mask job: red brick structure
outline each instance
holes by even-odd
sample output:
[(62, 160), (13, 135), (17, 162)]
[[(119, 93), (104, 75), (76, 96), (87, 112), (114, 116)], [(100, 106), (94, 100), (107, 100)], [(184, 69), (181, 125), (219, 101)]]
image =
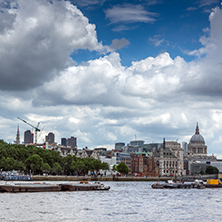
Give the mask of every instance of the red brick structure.
[(154, 177), (159, 176), (159, 169), (157, 165), (156, 161), (155, 161), (153, 156), (148, 156), (141, 154), (131, 154), (131, 175), (137, 174), (138, 175), (145, 176), (149, 176)]

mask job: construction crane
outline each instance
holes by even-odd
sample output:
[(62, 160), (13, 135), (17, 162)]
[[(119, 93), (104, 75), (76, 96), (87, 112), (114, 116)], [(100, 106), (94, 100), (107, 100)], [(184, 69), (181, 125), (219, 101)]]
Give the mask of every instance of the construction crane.
[(28, 125), (35, 129), (35, 144), (37, 144), (37, 132), (38, 132), (41, 130), (38, 128), (40, 123), (39, 121), (36, 127), (24, 120), (18, 117), (18, 119), (22, 121)]

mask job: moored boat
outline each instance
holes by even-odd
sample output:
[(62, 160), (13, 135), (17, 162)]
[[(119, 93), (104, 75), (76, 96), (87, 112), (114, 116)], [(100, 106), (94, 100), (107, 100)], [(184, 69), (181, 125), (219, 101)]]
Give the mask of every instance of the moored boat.
[(194, 188), (199, 189), (203, 189), (207, 186), (204, 185), (202, 180), (195, 180), (194, 183), (175, 182), (171, 180), (168, 180), (166, 183), (162, 183), (158, 182), (154, 184), (153, 184), (150, 186), (154, 189), (189, 189)]
[(26, 176), (25, 174), (21, 174), (17, 171), (13, 171), (15, 170), (12, 171), (0, 172), (0, 180), (11, 181), (31, 181), (33, 180), (32, 176), (28, 174)]
[(107, 187), (104, 186), (104, 184), (100, 184), (99, 182), (95, 183), (90, 183), (87, 181), (82, 181), (79, 183), (66, 183), (60, 184), (61, 186), (61, 191), (87, 191), (98, 190), (96, 191), (101, 190), (109, 190), (110, 188), (109, 186)]
[(50, 192), (61, 191), (61, 186), (57, 184), (39, 183), (16, 183), (12, 184), (8, 184), (0, 185), (0, 192), (14, 192), (12, 193), (21, 192)]
[(207, 182), (206, 187), (209, 188), (222, 188), (222, 183), (220, 179), (207, 179)]

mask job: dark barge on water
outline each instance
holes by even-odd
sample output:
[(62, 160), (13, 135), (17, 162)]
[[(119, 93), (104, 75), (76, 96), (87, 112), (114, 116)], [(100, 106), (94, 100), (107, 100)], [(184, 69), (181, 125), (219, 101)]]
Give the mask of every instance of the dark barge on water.
[(10, 192), (14, 193), (21, 192), (44, 192), (73, 191), (101, 191), (110, 190), (110, 186), (106, 187), (102, 184), (98, 183), (89, 183), (85, 181), (81, 181), (83, 182), (76, 183), (72, 183), (56, 184), (41, 182), (43, 183), (31, 183), (33, 182), (21, 183), (1, 184), (0, 187), (0, 192)]
[(203, 182), (202, 180), (195, 180), (194, 183), (190, 183), (176, 182), (171, 181), (173, 180), (169, 180), (165, 183), (162, 183), (158, 182), (154, 184), (153, 184), (150, 186), (154, 189), (195, 189), (193, 188), (198, 189), (205, 189), (206, 187), (206, 186)]

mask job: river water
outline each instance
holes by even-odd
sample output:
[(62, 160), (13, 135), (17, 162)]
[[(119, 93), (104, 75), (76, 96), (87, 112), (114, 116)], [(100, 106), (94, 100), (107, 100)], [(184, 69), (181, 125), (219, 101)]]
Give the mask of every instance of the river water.
[(0, 193), (0, 221), (18, 221), (27, 222), (42, 221), (53, 222), (62, 221), (71, 222), (75, 221), (82, 222), (112, 222), (121, 221), (125, 222), (144, 221), (148, 221), (152, 222), (157, 221), (203, 221), (222, 221), (222, 189), (181, 189), (171, 190), (167, 189), (161, 190), (151, 188), (152, 182), (104, 182), (104, 185), (112, 188), (108, 191), (92, 191), (70, 192), (56, 192), (34, 193)]

